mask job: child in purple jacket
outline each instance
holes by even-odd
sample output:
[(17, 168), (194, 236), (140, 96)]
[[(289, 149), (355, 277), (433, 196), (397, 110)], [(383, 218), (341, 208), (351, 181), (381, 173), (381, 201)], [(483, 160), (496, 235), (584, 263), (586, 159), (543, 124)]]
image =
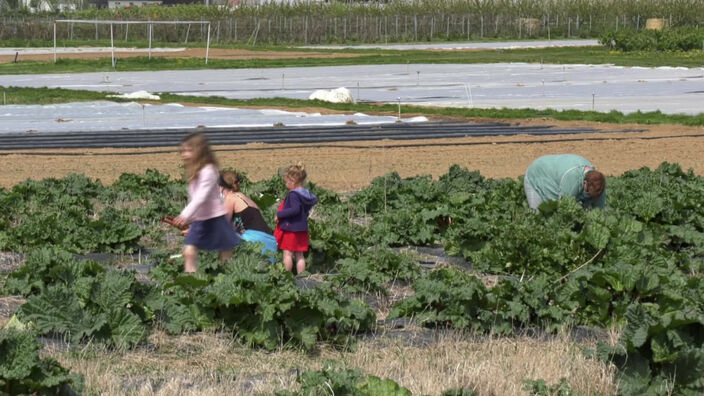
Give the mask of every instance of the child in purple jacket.
[(311, 209), (318, 201), (317, 197), (302, 186), (307, 176), (303, 165), (299, 163), (288, 167), (284, 175), (286, 186), (289, 192), (280, 206), (275, 218), (276, 224), (275, 235), (279, 249), (283, 250), (283, 261), (287, 271), (293, 271), (293, 261), (295, 256), (296, 269), (299, 274), (305, 271), (305, 261), (304, 252), (309, 250), (308, 217)]

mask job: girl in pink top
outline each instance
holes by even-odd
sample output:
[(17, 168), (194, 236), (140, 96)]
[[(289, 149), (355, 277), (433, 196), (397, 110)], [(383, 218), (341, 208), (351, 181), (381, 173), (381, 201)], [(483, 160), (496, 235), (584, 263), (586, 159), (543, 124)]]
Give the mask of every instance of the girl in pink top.
[(178, 227), (189, 225), (184, 244), (183, 254), (185, 261), (185, 272), (190, 273), (197, 271), (197, 258), (199, 250), (220, 251), (220, 261), (226, 261), (232, 254), (232, 249), (240, 243), (240, 238), (225, 217), (226, 211), (219, 194), (217, 162), (204, 134), (196, 133), (184, 138), (181, 147), (181, 155), (184, 163), (186, 176), (188, 183), (189, 203), (173, 221), (174, 225)]

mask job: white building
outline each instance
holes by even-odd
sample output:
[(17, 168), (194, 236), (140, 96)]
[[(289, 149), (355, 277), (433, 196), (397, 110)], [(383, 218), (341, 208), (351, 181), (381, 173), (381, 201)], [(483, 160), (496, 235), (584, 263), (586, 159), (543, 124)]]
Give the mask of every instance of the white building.
[(47, 11), (49, 12), (57, 10), (61, 12), (68, 11), (74, 11), (78, 9), (77, 5), (75, 1), (57, 0), (19, 0), (19, 6), (28, 9), (31, 13), (38, 12)]

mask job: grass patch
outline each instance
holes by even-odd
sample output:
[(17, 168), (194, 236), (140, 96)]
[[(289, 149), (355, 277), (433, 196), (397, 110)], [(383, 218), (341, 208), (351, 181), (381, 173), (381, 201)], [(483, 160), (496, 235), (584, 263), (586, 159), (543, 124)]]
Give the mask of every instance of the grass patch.
[(429, 51), (425, 50), (403, 51), (379, 50), (318, 50), (281, 47), (252, 47), (247, 49), (269, 51), (284, 51), (289, 50), (352, 54), (359, 55), (355, 57), (325, 58), (263, 59), (246, 59), (242, 60), (210, 59), (208, 65), (204, 64), (204, 58), (191, 58), (187, 59), (139, 56), (119, 58), (114, 70), (109, 57), (97, 60), (71, 59), (58, 59), (56, 63), (40, 61), (20, 61), (16, 63), (0, 64), (0, 74), (38, 74), (125, 71), (137, 71), (257, 68), (363, 65), (386, 64), (464, 64), (513, 62), (567, 64), (611, 64), (626, 66), (656, 67), (660, 66), (699, 67), (704, 63), (704, 51), (681, 52), (632, 52), (626, 53), (616, 52), (600, 47), (575, 47), (530, 49), (467, 51)]
[(108, 98), (107, 95), (115, 95), (115, 93), (78, 90), (72, 90), (60, 88), (34, 88), (12, 87), (0, 87), (2, 94), (0, 100), (5, 101), (1, 104), (12, 105), (24, 105), (39, 104), (43, 105), (86, 101), (109, 100), (119, 102), (126, 101), (118, 98)]
[(436, 395), (450, 388), (473, 388), (480, 394), (521, 394), (524, 379), (544, 379), (551, 384), (565, 377), (574, 390), (585, 394), (612, 394), (616, 393), (613, 368), (602, 362), (584, 357), (580, 348), (595, 346), (591, 340), (582, 345), (571, 341), (568, 335), (559, 335), (546, 340), (523, 337), (493, 339), (489, 337), (477, 337), (457, 331), (431, 332), (425, 328), (412, 332), (381, 335), (359, 342), (356, 349), (340, 351), (322, 347), (315, 355), (285, 348), (273, 353), (245, 348), (233, 341), (231, 335), (222, 333), (200, 333), (171, 337), (157, 331), (151, 335), (149, 348), (118, 352), (107, 350), (98, 345), (91, 345), (68, 352), (49, 348), (48, 352), (73, 372), (85, 375), (87, 394), (111, 394), (168, 395), (274, 394), (278, 390), (299, 388), (295, 381), (297, 373), (320, 369), (325, 361), (334, 361), (345, 367), (360, 369), (365, 374), (392, 379), (416, 394)]
[[(669, 124), (692, 126), (704, 126), (704, 115), (664, 114), (660, 111), (650, 112), (638, 112), (626, 114), (616, 111), (605, 113), (601, 112), (569, 110), (503, 109), (458, 108), (454, 107), (429, 107), (401, 105), (402, 114), (475, 118), (514, 119), (543, 118), (564, 121), (588, 121), (621, 124), (642, 124), (646, 125)], [(395, 104), (366, 103), (346, 104), (337, 104), (314, 100), (304, 100), (284, 98), (232, 99), (215, 96), (207, 97), (160, 94), (161, 100), (153, 103), (190, 103), (198, 105), (218, 105), (248, 107), (264, 106), (269, 107), (302, 108), (318, 107), (343, 112), (364, 112), (370, 114), (382, 113), (396, 115), (399, 107)], [(131, 101), (126, 99), (108, 98), (115, 93), (61, 89), (4, 87), (0, 87), (7, 104), (52, 104), (87, 101), (108, 100), (120, 102)]]

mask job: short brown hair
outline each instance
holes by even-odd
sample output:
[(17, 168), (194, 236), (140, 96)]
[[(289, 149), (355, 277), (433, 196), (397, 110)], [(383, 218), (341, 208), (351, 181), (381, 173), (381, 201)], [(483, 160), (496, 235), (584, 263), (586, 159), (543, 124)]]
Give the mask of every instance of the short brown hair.
[(604, 174), (596, 170), (591, 170), (586, 173), (585, 178), (587, 185), (587, 190), (588, 194), (592, 197), (597, 197), (601, 195), (605, 189), (606, 185), (606, 180)]

